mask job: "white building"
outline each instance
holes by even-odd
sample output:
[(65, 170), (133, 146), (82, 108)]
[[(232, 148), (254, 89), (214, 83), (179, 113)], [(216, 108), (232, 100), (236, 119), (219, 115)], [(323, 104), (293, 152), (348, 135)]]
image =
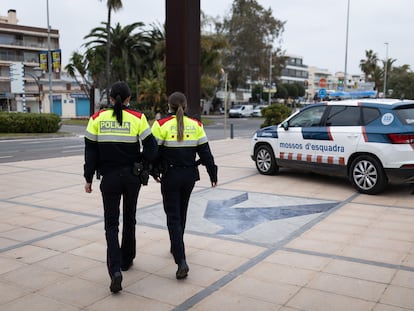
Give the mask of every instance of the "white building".
[[(52, 56), (52, 93), (49, 92), (49, 77), (47, 68), (48, 42), (48, 30), (43, 28), (19, 25), (16, 11), (11, 9), (6, 16), (0, 16), (0, 111), (52, 112), (64, 117), (89, 116), (89, 100), (87, 95), (76, 82), (69, 78), (61, 77), (59, 39), (59, 31), (55, 29), (50, 29), (50, 48)], [(14, 82), (15, 78), (19, 80), (20, 88), (17, 88)], [(44, 71), (40, 78), (36, 73), (41, 73), (42, 67)], [(15, 68), (22, 69), (14, 73)], [(52, 103), (49, 99), (52, 94)]]

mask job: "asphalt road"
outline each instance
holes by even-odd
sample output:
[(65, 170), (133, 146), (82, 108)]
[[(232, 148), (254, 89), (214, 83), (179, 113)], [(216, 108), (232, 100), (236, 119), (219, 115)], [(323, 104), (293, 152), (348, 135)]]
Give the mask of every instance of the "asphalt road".
[[(32, 138), (18, 139), (0, 140), (0, 163), (60, 157), (79, 155), (83, 154), (84, 150), (84, 139), (83, 137), (85, 129), (83, 126), (75, 126), (63, 125), (59, 132), (72, 133), (72, 136), (44, 138)], [(226, 122), (226, 134), (227, 138), (250, 138), (256, 129), (257, 130), (263, 122), (263, 118), (251, 118), (229, 119), (224, 120), (223, 116), (215, 116), (210, 118), (212, 122), (204, 127), (209, 140), (219, 140), (225, 137), (224, 125)]]

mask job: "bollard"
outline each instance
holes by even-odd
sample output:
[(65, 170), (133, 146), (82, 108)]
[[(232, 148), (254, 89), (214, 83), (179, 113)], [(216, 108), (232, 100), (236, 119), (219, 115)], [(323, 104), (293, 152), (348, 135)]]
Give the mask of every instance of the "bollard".
[(230, 138), (233, 139), (234, 137), (234, 127), (232, 123), (230, 125)]

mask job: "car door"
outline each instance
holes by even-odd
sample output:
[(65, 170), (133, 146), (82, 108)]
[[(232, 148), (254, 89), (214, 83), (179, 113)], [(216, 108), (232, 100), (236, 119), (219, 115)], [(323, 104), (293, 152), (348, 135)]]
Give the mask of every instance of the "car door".
[(278, 129), (278, 140), (279, 154), (275, 156), (279, 158), (282, 166), (299, 165), (309, 166), (317, 161), (316, 155), (318, 154), (315, 146), (318, 146), (320, 140), (327, 140), (329, 137), (326, 128), (321, 127), (321, 123), (326, 109), (326, 105), (316, 105), (307, 108), (299, 112), (286, 122), (283, 123)]
[(361, 107), (360, 106), (332, 105), (328, 109), (325, 121), (330, 137), (329, 143), (323, 145), (322, 154), (327, 157), (330, 164), (346, 165), (350, 156), (357, 150), (358, 145), (363, 138)]

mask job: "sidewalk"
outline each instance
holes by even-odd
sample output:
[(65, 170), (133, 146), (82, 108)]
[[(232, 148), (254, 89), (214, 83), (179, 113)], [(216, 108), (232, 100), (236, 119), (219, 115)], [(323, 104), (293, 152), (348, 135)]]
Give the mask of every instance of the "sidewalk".
[(0, 311), (37, 311), (190, 310), (348, 310), (402, 311), (414, 309), (414, 197), (409, 186), (393, 186), (383, 195), (369, 196), (356, 193), (347, 180), (285, 170), (278, 176), (261, 176), (250, 159), (248, 139), (211, 141), (211, 147), (219, 167), (219, 187), (209, 188), (209, 180), (204, 168), (200, 167), (201, 181), (196, 184), (190, 204), (185, 240), (190, 271), (187, 279), (179, 281), (175, 279), (176, 266), (169, 252), (169, 243), (159, 186), (152, 180), (140, 193), (137, 215), (137, 257), (131, 270), (123, 273), (123, 291), (116, 295), (110, 294), (105, 262), (106, 250), (99, 183), (94, 181), (92, 194), (83, 193), (83, 156), (0, 164)]

